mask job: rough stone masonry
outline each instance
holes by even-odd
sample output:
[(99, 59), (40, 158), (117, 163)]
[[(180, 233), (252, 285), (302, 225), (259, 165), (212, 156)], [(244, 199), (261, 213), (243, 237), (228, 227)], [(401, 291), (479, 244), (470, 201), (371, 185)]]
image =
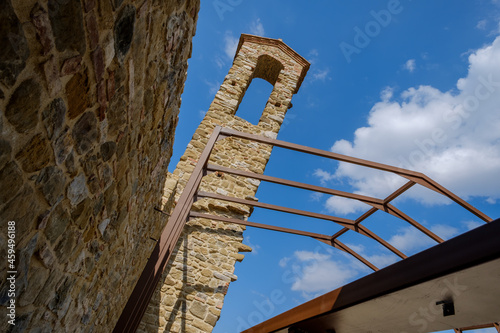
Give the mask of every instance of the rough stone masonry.
[(0, 271), (0, 332), (111, 332), (154, 246), (150, 237), (157, 238), (167, 220), (153, 208), (162, 206), (164, 188), (185, 78), (199, 7), (199, 0), (1, 0), (0, 8), (0, 258), (6, 258), (8, 221), (15, 221), (16, 261), (15, 300), (16, 326), (9, 325), (6, 319), (9, 285), (4, 265)]
[[(291, 104), (291, 98), (298, 90), (309, 68), (309, 63), (280, 40), (242, 34), (233, 64), (214, 99), (205, 117), (199, 126), (173, 174), (167, 178), (164, 197), (165, 204), (178, 198), (185, 186), (215, 126), (219, 125), (240, 131), (275, 138)], [(252, 250), (243, 243), (243, 226), (208, 220), (195, 219), (188, 222), (172, 255), (171, 262), (165, 271), (139, 327), (139, 332), (185, 332), (190, 333), (211, 332), (219, 318), (225, 295), (230, 282), (237, 279), (234, 270), (236, 261), (241, 261), (245, 255), (238, 253)], [(225, 138), (215, 145), (209, 163), (262, 174), (271, 154), (271, 146), (234, 138)], [(240, 198), (254, 200), (259, 184), (257, 180), (220, 173), (213, 173), (204, 177), (199, 190)], [(254, 78), (264, 79), (274, 86), (257, 126), (237, 116), (237, 111), (247, 89)], [(201, 199), (194, 204), (194, 210), (207, 213), (241, 219), (249, 218), (252, 210), (249, 206), (210, 199)]]

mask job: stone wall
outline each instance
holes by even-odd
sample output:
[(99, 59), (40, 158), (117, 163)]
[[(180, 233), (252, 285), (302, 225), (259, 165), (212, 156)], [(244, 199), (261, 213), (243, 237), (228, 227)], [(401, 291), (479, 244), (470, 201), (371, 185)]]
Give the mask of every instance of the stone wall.
[[(291, 106), (291, 97), (297, 92), (309, 66), (308, 62), (279, 40), (246, 35), (242, 35), (233, 64), (220, 89), (172, 175), (168, 179), (165, 191), (165, 201), (175, 192), (176, 199), (180, 196), (214, 127), (218, 125), (249, 133), (275, 138), (285, 117), (286, 112)], [(241, 261), (245, 256), (239, 252), (252, 251), (249, 247), (243, 244), (243, 226), (202, 219), (195, 219), (188, 222), (172, 256), (171, 262), (165, 271), (139, 327), (139, 332), (186, 332), (190, 333), (211, 332), (219, 318), (225, 295), (231, 282), (237, 279), (234, 270), (236, 261)], [(262, 174), (270, 156), (272, 147), (242, 139), (226, 138), (215, 144), (209, 163)], [(213, 173), (204, 177), (200, 190), (244, 199), (257, 200), (255, 196), (260, 181), (221, 173)], [(253, 78), (265, 79), (274, 86), (258, 124), (254, 125), (236, 115), (238, 107)], [(201, 199), (194, 204), (195, 211), (241, 219), (246, 219), (251, 213), (252, 207), (211, 199)]]
[(162, 208), (162, 197), (186, 73), (200, 0), (159, 1), (152, 0), (1, 0), (0, 5), (0, 200), (0, 258), (7, 258), (7, 221), (16, 222), (16, 326), (10, 326), (4, 318), (9, 299), (5, 268), (0, 269), (0, 299), (1, 311), (0, 332), (111, 332), (154, 245), (152, 238), (157, 238), (167, 220), (153, 208)]

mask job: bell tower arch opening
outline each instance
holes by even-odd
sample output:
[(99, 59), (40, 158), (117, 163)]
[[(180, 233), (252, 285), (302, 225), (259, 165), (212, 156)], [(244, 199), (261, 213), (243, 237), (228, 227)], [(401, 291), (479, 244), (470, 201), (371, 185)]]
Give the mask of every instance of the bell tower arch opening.
[[(261, 119), (263, 114), (258, 111), (272, 106), (267, 103), (272, 103), (271, 96), (279, 77), (280, 73), (284, 68), (283, 64), (278, 60), (266, 54), (263, 54), (258, 57), (256, 66), (244, 93), (242, 95), (236, 110), (236, 116), (244, 119), (257, 126)], [(265, 100), (265, 106), (263, 109), (262, 107)]]

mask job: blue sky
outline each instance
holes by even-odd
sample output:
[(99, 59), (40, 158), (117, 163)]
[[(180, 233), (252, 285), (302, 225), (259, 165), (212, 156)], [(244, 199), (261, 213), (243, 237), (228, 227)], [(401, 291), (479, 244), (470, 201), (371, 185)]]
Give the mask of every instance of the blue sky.
[[(182, 103), (172, 159), (169, 169), (173, 170), (229, 69), (240, 34), (247, 33), (281, 39), (312, 63), (310, 70), (286, 117), (278, 138), (283, 140), (421, 171), (467, 200), (493, 218), (500, 216), (500, 0), (385, 1), (311, 1), (209, 0), (202, 2)], [(236, 268), (237, 281), (231, 284), (215, 333), (230, 333), (240, 331), (324, 293), (370, 273), (368, 269), (354, 259), (317, 241), (308, 238), (248, 228), (245, 234), (245, 243), (254, 248)], [(399, 178), (275, 148), (265, 174), (383, 198), (400, 183)], [(478, 219), (462, 209), (425, 190), (413, 189), (394, 205), (442, 237), (448, 239), (479, 225)], [(264, 202), (351, 218), (359, 216), (367, 208), (361, 204), (270, 184), (262, 183), (256, 196)], [(377, 213), (364, 224), (409, 256), (435, 244), (406, 224), (383, 213)], [(256, 209), (249, 220), (333, 235), (340, 227), (328, 222)], [(361, 253), (380, 268), (398, 260), (394, 255), (365, 237), (349, 232), (339, 239)], [(270, 84), (255, 79), (236, 114), (256, 123), (271, 90)]]

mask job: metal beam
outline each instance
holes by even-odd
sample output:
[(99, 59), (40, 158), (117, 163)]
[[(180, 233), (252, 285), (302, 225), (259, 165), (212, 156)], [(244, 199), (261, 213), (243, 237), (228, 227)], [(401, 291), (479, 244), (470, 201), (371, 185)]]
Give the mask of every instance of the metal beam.
[(252, 172), (239, 170), (211, 164), (209, 164), (206, 170), (213, 171), (218, 171), (230, 174), (251, 178), (269, 182), (303, 189), (322, 193), (361, 201), (369, 205), (380, 207), (383, 206), (383, 200), (367, 196), (332, 189), (289, 180), (258, 174)]
[(232, 197), (206, 192), (201, 191), (197, 193), (199, 198), (209, 198), (231, 202), (238, 203), (250, 206), (294, 214), (319, 219), (330, 221), (340, 224), (340, 225), (350, 227), (350, 229), (354, 229), (355, 221), (339, 217), (311, 212), (275, 205), (260, 202), (256, 201), (248, 200)]
[(371, 168), (394, 173), (402, 176), (405, 175), (417, 177), (423, 176), (423, 174), (418, 172), (408, 170), (380, 163), (331, 152), (296, 144), (275, 139), (271, 139), (263, 136), (245, 133), (226, 128), (223, 128), (221, 132), (224, 134), (246, 139), (258, 142), (292, 150), (336, 160)]
[(326, 235), (287, 228), (275, 226), (259, 223), (247, 221), (216, 215), (201, 213), (192, 211), (189, 213), (189, 217), (198, 218), (202, 218), (241, 225), (253, 227), (263, 229), (281, 232), (310, 237), (320, 240), (330, 240), (330, 236)]
[(332, 246), (345, 252), (353, 256), (372, 269), (376, 271), (378, 270), (378, 268), (346, 245), (341, 242), (337, 240), (331, 243), (331, 237), (327, 235), (309, 232), (281, 227), (274, 226), (270, 225), (247, 221), (215, 215), (207, 214), (196, 212), (191, 211), (189, 216), (195, 218), (201, 218), (242, 225), (263, 229), (287, 233), (304, 236), (311, 237)]

